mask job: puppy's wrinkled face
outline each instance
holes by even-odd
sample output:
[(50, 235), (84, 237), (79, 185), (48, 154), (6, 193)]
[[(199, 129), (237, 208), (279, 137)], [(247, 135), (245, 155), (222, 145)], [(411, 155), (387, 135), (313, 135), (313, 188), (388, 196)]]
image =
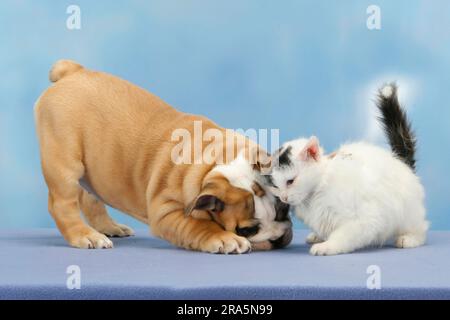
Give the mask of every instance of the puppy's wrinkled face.
[(260, 223), (260, 227), (257, 233), (250, 237), (248, 237), (252, 244), (253, 250), (266, 250), (282, 248), (288, 245), (292, 239), (292, 223), (289, 214), (289, 205), (282, 202), (267, 191), (261, 187), (261, 185), (256, 182), (253, 184), (259, 189), (264, 190), (264, 193), (255, 193), (254, 197), (255, 205), (255, 216)]
[(199, 217), (201, 211), (208, 212), (209, 216), (226, 230), (230, 231), (247, 238), (252, 242), (254, 250), (267, 250), (284, 247), (289, 244), (292, 238), (292, 224), (288, 214), (289, 206), (281, 204), (258, 180), (258, 174), (246, 159), (239, 157), (232, 163), (216, 167), (205, 179), (203, 188), (199, 195), (187, 209), (187, 214), (194, 211), (193, 215)]
[(225, 230), (235, 232), (242, 231), (244, 236), (249, 236), (258, 232), (259, 227), (259, 223), (255, 218), (255, 206), (252, 193), (244, 189), (232, 186), (226, 178), (220, 174), (214, 174), (206, 180), (200, 194), (187, 209), (186, 213), (191, 214), (195, 210), (206, 211), (214, 221), (221, 225)]

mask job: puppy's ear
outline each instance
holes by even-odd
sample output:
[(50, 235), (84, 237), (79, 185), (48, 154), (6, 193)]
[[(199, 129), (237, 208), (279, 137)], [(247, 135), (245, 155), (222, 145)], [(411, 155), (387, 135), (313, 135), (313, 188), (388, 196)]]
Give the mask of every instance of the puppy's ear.
[(193, 210), (203, 210), (207, 211), (211, 213), (219, 213), (223, 211), (225, 206), (225, 203), (221, 200), (215, 196), (210, 194), (204, 194), (198, 196), (185, 210), (185, 215), (189, 215), (191, 214)]

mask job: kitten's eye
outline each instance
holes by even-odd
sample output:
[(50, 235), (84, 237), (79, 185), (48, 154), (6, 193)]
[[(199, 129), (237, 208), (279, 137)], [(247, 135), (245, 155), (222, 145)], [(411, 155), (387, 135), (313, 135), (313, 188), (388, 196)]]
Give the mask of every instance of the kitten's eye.
[(291, 179), (286, 181), (286, 185), (289, 186), (293, 184), (294, 180), (295, 179)]

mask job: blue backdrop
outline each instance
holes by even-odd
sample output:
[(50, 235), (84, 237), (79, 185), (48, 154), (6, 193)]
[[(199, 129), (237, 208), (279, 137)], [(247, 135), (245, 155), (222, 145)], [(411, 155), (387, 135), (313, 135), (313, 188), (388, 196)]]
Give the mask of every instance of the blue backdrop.
[[(187, 112), (204, 114), (227, 128), (280, 128), (281, 141), (303, 135), (317, 134), (328, 151), (349, 140), (365, 139), (378, 143), (385, 143), (374, 121), (372, 98), (376, 88), (386, 81), (397, 80), (400, 87), (400, 97), (406, 105), (419, 139), (418, 172), (426, 186), (428, 214), (434, 229), (450, 229), (450, 151), (450, 107), (450, 1), (383, 1), (379, 0), (337, 1), (265, 1), (259, 0), (233, 1), (187, 0), (135, 1), (34, 1), (1, 0), (0, 7), (0, 228), (54, 226), (47, 210), (47, 190), (40, 171), (39, 154), (33, 119), (33, 103), (48, 85), (47, 74), (53, 62), (61, 58), (73, 59), (88, 67), (113, 73), (146, 88), (178, 108)], [(76, 3), (81, 9), (81, 30), (70, 30), (66, 27), (67, 7)], [(368, 30), (366, 8), (373, 3), (381, 8), (381, 30)], [(143, 225), (115, 212), (115, 217), (136, 227)]]

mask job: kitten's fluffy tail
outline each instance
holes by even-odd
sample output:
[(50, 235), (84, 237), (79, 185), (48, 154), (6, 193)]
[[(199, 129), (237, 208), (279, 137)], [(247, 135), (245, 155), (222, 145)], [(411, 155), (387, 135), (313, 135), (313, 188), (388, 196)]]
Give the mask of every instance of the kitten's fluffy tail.
[(379, 120), (382, 124), (392, 150), (395, 154), (414, 170), (416, 162), (415, 158), (416, 148), (416, 138), (406, 114), (399, 104), (397, 93), (397, 87), (395, 83), (392, 83), (385, 86), (379, 90), (376, 104), (381, 113)]

